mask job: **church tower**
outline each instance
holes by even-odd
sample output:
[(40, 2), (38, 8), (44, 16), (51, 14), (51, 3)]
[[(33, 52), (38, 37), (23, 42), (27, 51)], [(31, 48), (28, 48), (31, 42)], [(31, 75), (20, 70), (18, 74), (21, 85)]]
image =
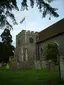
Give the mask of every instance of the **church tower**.
[(18, 62), (21, 62), (28, 61), (32, 63), (33, 63), (36, 57), (36, 36), (39, 34), (37, 32), (31, 31), (22, 30), (16, 37), (16, 55)]

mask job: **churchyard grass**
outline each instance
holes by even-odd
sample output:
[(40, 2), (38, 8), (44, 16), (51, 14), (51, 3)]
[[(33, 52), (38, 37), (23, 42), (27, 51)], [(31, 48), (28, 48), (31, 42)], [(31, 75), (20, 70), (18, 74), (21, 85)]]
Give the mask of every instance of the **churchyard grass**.
[(1, 67), (3, 68), (0, 68), (0, 85), (64, 85), (64, 83), (63, 82), (59, 82), (59, 75), (57, 74), (60, 74), (56, 71), (57, 72), (49, 72), (49, 71), (45, 69), (43, 70), (44, 69), (38, 70), (34, 69), (30, 70), (21, 70), (13, 71), (10, 69), (6, 69), (5, 67)]

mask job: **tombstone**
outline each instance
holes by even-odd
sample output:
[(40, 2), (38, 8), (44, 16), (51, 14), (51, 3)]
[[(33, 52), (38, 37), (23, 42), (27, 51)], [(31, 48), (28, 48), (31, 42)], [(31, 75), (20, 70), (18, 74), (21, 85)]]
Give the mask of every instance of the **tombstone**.
[(29, 70), (31, 69), (31, 66), (29, 62), (26, 62), (26, 69)]
[(13, 59), (11, 59), (10, 63), (11, 69), (15, 71), (16, 69), (17, 71), (17, 61), (15, 56)]
[(2, 67), (2, 63), (0, 63), (0, 67)]
[(9, 69), (9, 64), (7, 62), (6, 69)]
[(48, 66), (51, 73), (52, 72), (54, 71), (54, 66), (55, 66), (53, 61), (51, 60), (49, 60), (48, 62)]
[(35, 67), (37, 69), (41, 69), (41, 65), (40, 61), (34, 61)]
[(44, 70), (47, 66), (46, 67), (47, 63), (46, 61), (42, 61), (41, 64), (42, 62), (42, 67)]
[(4, 63), (5, 66), (7, 63)]
[(17, 66), (19, 66), (19, 62), (17, 62)]
[(29, 61), (24, 61), (20, 63), (20, 66), (21, 70), (30, 70), (31, 69), (31, 65), (30, 65)]
[(60, 69), (61, 79), (64, 80), (64, 56), (61, 56), (60, 59)]

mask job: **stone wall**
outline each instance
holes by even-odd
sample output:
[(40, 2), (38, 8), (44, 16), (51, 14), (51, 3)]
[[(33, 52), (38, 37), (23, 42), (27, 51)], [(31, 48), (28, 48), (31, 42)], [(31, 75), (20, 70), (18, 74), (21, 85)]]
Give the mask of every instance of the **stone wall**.
[[(58, 45), (59, 53), (60, 56), (64, 56), (64, 33), (62, 34), (61, 34), (57, 36), (51, 38), (45, 41), (38, 44), (37, 44), (36, 48), (37, 46), (37, 52), (38, 50), (36, 58), (41, 60), (45, 60), (44, 51), (46, 44), (51, 41), (56, 43)], [(41, 51), (42, 49), (42, 53)]]
[[(25, 61), (25, 59), (26, 55), (27, 55), (28, 61), (32, 61), (30, 62), (33, 63), (35, 59), (36, 53), (36, 36), (39, 34), (37, 32), (31, 31), (22, 30), (16, 37), (16, 54), (15, 54), (17, 57), (19, 61), (19, 62), (24, 61)], [(31, 41), (30, 39), (31, 37)], [(26, 53), (27, 53), (27, 54), (26, 54)]]

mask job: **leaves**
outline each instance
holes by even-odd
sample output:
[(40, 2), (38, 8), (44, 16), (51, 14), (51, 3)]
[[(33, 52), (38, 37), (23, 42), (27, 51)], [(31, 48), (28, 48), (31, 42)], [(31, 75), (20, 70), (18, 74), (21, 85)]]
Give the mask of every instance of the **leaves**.
[[(7, 17), (10, 17), (14, 25), (17, 24), (14, 14), (12, 12), (13, 9), (17, 9), (15, 10), (19, 11), (16, 0), (0, 0), (0, 28), (2, 28), (6, 26), (7, 28), (8, 26), (10, 30), (11, 29), (13, 28), (11, 24), (8, 22)], [(49, 3), (50, 3), (55, 0), (30, 0), (30, 5), (33, 9), (35, 3), (40, 11), (41, 13), (42, 11), (42, 16), (45, 17), (46, 17), (47, 13), (48, 14), (50, 15), (49, 19), (51, 19), (51, 15), (55, 17), (58, 17), (59, 16), (57, 12), (55, 11), (58, 9), (51, 7)], [(21, 8), (23, 12), (25, 9), (28, 10), (28, 2), (27, 1), (29, 0), (22, 0), (21, 3)]]
[[(30, 0), (30, 4), (33, 9), (34, 5), (35, 1), (36, 1), (36, 4), (38, 8), (42, 13), (42, 16), (45, 17), (46, 17), (47, 14), (53, 15), (55, 17), (59, 17), (58, 13), (56, 11), (57, 9), (56, 8), (52, 8), (49, 3), (50, 3), (55, 0), (36, 0), (34, 1), (35, 0)], [(21, 4), (21, 9), (23, 10), (28, 9), (28, 7), (27, 0), (23, 0)], [(48, 2), (48, 3), (47, 4), (47, 2)]]
[(9, 29), (5, 29), (1, 35), (2, 41), (1, 43), (0, 41), (0, 56), (1, 54), (0, 58), (0, 62), (6, 62), (6, 63), (9, 61), (9, 57), (14, 55), (14, 52), (13, 52), (15, 48), (13, 47), (15, 46), (11, 45), (12, 41), (12, 35), (10, 34), (10, 30)]
[(3, 33), (1, 35), (2, 41), (7, 44), (11, 44), (12, 40), (12, 35), (11, 37), (10, 30), (9, 29), (5, 29)]
[(0, 28), (2, 28), (6, 26), (7, 28), (8, 26), (10, 30), (11, 29), (13, 28), (11, 24), (8, 22), (7, 17), (10, 17), (13, 23), (13, 24), (17, 24), (14, 14), (13, 14), (10, 12), (14, 9), (18, 10), (18, 9), (17, 5), (16, 0), (1, 0), (0, 3)]
[(12, 46), (10, 45), (8, 45), (4, 43), (0, 42), (0, 63), (3, 62), (8, 63), (9, 61), (9, 57), (14, 55), (13, 50), (14, 50)]
[(56, 60), (58, 55), (58, 48), (57, 44), (53, 42), (49, 42), (46, 46), (45, 49), (45, 55), (47, 60), (52, 59), (52, 60)]

